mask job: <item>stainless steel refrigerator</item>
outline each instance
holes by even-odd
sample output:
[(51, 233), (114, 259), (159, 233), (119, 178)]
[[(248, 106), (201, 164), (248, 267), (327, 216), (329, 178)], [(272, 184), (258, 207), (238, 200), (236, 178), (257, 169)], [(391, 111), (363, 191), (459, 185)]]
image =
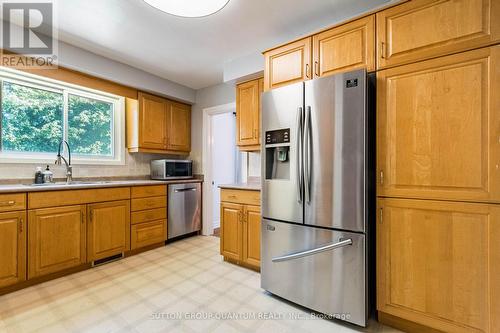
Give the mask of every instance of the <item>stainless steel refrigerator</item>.
[(374, 143), (371, 137), (370, 125), (372, 121), (369, 107), (372, 93), (371, 82), (364, 69), (282, 87), (263, 94), (262, 115), (263, 142), (264, 146), (262, 160), (262, 213), (261, 282), (262, 288), (276, 295), (321, 313), (365, 327), (370, 310), (369, 299), (369, 250), (372, 246), (370, 226), (368, 222), (372, 207), (370, 191), (371, 173), (373, 169), (371, 151)]

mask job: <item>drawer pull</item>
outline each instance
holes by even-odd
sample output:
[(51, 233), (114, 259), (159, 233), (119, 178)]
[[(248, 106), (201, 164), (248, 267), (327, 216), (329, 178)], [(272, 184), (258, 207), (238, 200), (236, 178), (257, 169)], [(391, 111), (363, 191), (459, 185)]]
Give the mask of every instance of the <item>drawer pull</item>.
[(235, 195), (229, 195), (228, 198), (233, 199), (237, 199), (237, 196)]
[(12, 206), (16, 204), (16, 201), (11, 200), (9, 201), (0, 202), (0, 207)]

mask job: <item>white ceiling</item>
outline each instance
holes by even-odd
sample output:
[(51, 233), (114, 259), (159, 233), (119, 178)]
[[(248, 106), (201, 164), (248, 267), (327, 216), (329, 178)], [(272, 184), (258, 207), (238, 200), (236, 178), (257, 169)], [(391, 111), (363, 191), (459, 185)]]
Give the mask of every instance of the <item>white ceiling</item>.
[(92, 52), (127, 64), (194, 89), (210, 86), (222, 82), (224, 62), (240, 58), (309, 33), (390, 2), (391, 0), (232, 0), (225, 8), (214, 15), (202, 18), (182, 18), (173, 16), (154, 9), (141, 0), (63, 0), (58, 2), (59, 39), (63, 41), (88, 50)]

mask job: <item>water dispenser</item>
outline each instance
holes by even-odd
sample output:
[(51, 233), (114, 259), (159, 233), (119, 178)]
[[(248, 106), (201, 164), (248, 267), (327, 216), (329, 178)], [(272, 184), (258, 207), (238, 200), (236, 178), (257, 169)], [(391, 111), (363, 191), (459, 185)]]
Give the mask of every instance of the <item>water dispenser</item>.
[(277, 179), (290, 180), (290, 160), (289, 156), (290, 150), (290, 129), (280, 129), (282, 130), (266, 131), (266, 147), (265, 152), (266, 164), (266, 179), (268, 180)]

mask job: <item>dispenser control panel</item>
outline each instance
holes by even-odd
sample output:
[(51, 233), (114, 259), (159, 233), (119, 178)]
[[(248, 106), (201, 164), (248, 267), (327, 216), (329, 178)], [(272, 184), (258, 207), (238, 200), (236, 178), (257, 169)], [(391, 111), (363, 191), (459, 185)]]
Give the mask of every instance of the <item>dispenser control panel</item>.
[(289, 129), (284, 129), (271, 131), (267, 131), (266, 134), (266, 144), (275, 144), (290, 143), (290, 129), (288, 128)]

